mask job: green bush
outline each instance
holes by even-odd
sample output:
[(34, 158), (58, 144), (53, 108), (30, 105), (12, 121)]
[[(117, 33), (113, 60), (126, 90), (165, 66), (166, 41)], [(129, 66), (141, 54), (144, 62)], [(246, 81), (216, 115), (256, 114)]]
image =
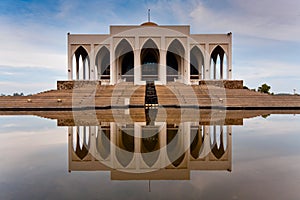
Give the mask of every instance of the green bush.
[(266, 84), (262, 84), (259, 88), (258, 86), (258, 92), (270, 94), (270, 92), (269, 92), (271, 88), (271, 86), (270, 86), (265, 83)]

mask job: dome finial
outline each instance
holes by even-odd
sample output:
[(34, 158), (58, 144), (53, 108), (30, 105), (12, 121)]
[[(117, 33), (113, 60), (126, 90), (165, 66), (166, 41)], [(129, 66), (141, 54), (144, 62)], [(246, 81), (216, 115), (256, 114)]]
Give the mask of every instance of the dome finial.
[(151, 15), (149, 7), (148, 9), (148, 21), (141, 24), (141, 26), (159, 26), (155, 23), (153, 22), (151, 22), (151, 17), (150, 19)]

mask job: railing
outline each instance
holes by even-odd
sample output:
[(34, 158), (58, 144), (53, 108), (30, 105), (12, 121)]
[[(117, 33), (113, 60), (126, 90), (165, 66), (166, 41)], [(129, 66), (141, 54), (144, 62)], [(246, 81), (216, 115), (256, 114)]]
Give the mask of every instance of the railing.
[(133, 82), (134, 80), (134, 75), (122, 75), (121, 77), (124, 81), (125, 79), (125, 82)]
[(142, 80), (145, 81), (151, 81), (158, 80), (158, 75), (142, 75)]
[(170, 82), (175, 82), (176, 79), (180, 79), (182, 77), (179, 75), (167, 75), (167, 81)]

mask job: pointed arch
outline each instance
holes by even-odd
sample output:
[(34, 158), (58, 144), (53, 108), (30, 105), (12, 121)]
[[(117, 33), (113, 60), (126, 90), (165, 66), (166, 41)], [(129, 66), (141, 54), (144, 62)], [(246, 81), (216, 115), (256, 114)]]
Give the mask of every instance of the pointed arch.
[(120, 130), (118, 132), (118, 136), (119, 136), (117, 140), (116, 157), (118, 161), (123, 167), (127, 167), (132, 160), (134, 155), (134, 145), (135, 147), (134, 138), (134, 127), (127, 127)]
[(196, 46), (195, 46), (191, 49), (190, 54), (190, 79), (204, 79), (204, 68), (205, 70), (204, 63), (204, 58), (203, 54), (200, 49)]
[(102, 159), (107, 159), (109, 157), (110, 153), (111, 142), (110, 141), (110, 127), (108, 126), (99, 126), (97, 131), (96, 138), (96, 148)]
[[(75, 74), (74, 72), (75, 78), (76, 80), (83, 79), (90, 79), (90, 63), (88, 53), (86, 49), (82, 46), (79, 46), (74, 53), (75, 58), (75, 62), (72, 63), (76, 65), (71, 67), (74, 69), (75, 69)], [(82, 67), (80, 67), (80, 63), (82, 63)]]
[(176, 125), (176, 127), (169, 125), (168, 124), (167, 131), (167, 154), (170, 161), (174, 167), (178, 167), (183, 161), (185, 157), (185, 150), (183, 144), (182, 138), (180, 138), (179, 129)]
[(144, 44), (142, 48), (140, 56), (141, 60), (142, 72), (142, 80), (151, 81), (158, 80), (158, 65), (160, 58), (160, 53), (158, 48), (154, 41), (152, 39), (148, 39)]
[(110, 79), (110, 53), (107, 47), (103, 46), (104, 47), (101, 47), (96, 56), (95, 61), (96, 66), (97, 70), (97, 75), (98, 79)]
[[(145, 129), (144, 127), (142, 131), (141, 148), (142, 157), (145, 163), (150, 167), (154, 165), (157, 161), (159, 157), (159, 150), (160, 148), (159, 143), (160, 143), (159, 139), (159, 135), (158, 130), (152, 128), (152, 127), (148, 127)], [(157, 132), (157, 133), (153, 135), (153, 132)]]
[(174, 39), (170, 44), (167, 50), (166, 61), (167, 59), (167, 81), (169, 82), (177, 80), (175, 79), (180, 79), (180, 75), (182, 74), (184, 64), (185, 50), (182, 44), (178, 39)]
[(86, 127), (81, 127), (77, 126), (76, 128), (75, 137), (73, 135), (73, 149), (75, 149), (75, 154), (82, 160), (88, 155), (89, 149), (89, 139), (87, 139), (86, 134)]
[(218, 159), (221, 159), (225, 153), (226, 146), (225, 148), (224, 146), (224, 138), (223, 133), (224, 135), (223, 126), (216, 127), (218, 126), (214, 125), (213, 127), (213, 131), (211, 137), (213, 137), (211, 141), (211, 151), (214, 156)]
[[(219, 45), (217, 45), (212, 52), (210, 57), (211, 61), (210, 72), (212, 80), (213, 79), (223, 79), (224, 77), (224, 71), (226, 72), (226, 70), (224, 70), (224, 56), (225, 58), (226, 54), (223, 48)], [(218, 64), (217, 62), (219, 57), (220, 61)], [(218, 75), (219, 73), (219, 77)]]
[(204, 145), (204, 139), (205, 135), (203, 131), (204, 131), (203, 127), (201, 126), (197, 126), (195, 127), (191, 127), (190, 141), (192, 141), (190, 147), (190, 152), (191, 156), (195, 159), (198, 159), (203, 149)]
[(134, 79), (134, 54), (133, 49), (129, 42), (125, 39), (122, 39), (117, 46), (115, 52), (116, 64), (118, 73), (120, 76), (119, 78), (123, 79), (127, 81), (132, 82)]

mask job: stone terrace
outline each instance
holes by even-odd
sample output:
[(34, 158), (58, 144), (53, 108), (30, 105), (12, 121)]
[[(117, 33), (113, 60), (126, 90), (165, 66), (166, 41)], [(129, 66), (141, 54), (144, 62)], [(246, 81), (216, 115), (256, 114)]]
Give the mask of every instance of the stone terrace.
[[(144, 107), (145, 95), (145, 86), (135, 86), (131, 83), (121, 83), (114, 86), (97, 84), (84, 86), (72, 89), (66, 89), (54, 90), (43, 92), (30, 96), (8, 96), (0, 97), (0, 110), (6, 111), (21, 110), (72, 110), (72, 108), (92, 109), (95, 107), (101, 109), (116, 107)], [(264, 94), (244, 89), (226, 89), (214, 86), (198, 85), (189, 86), (178, 83), (172, 83), (165, 86), (156, 86), (159, 106), (175, 107), (184, 106), (194, 106), (202, 108), (219, 107), (230, 109), (300, 109), (300, 96), (296, 95), (284, 96), (280, 96)]]

